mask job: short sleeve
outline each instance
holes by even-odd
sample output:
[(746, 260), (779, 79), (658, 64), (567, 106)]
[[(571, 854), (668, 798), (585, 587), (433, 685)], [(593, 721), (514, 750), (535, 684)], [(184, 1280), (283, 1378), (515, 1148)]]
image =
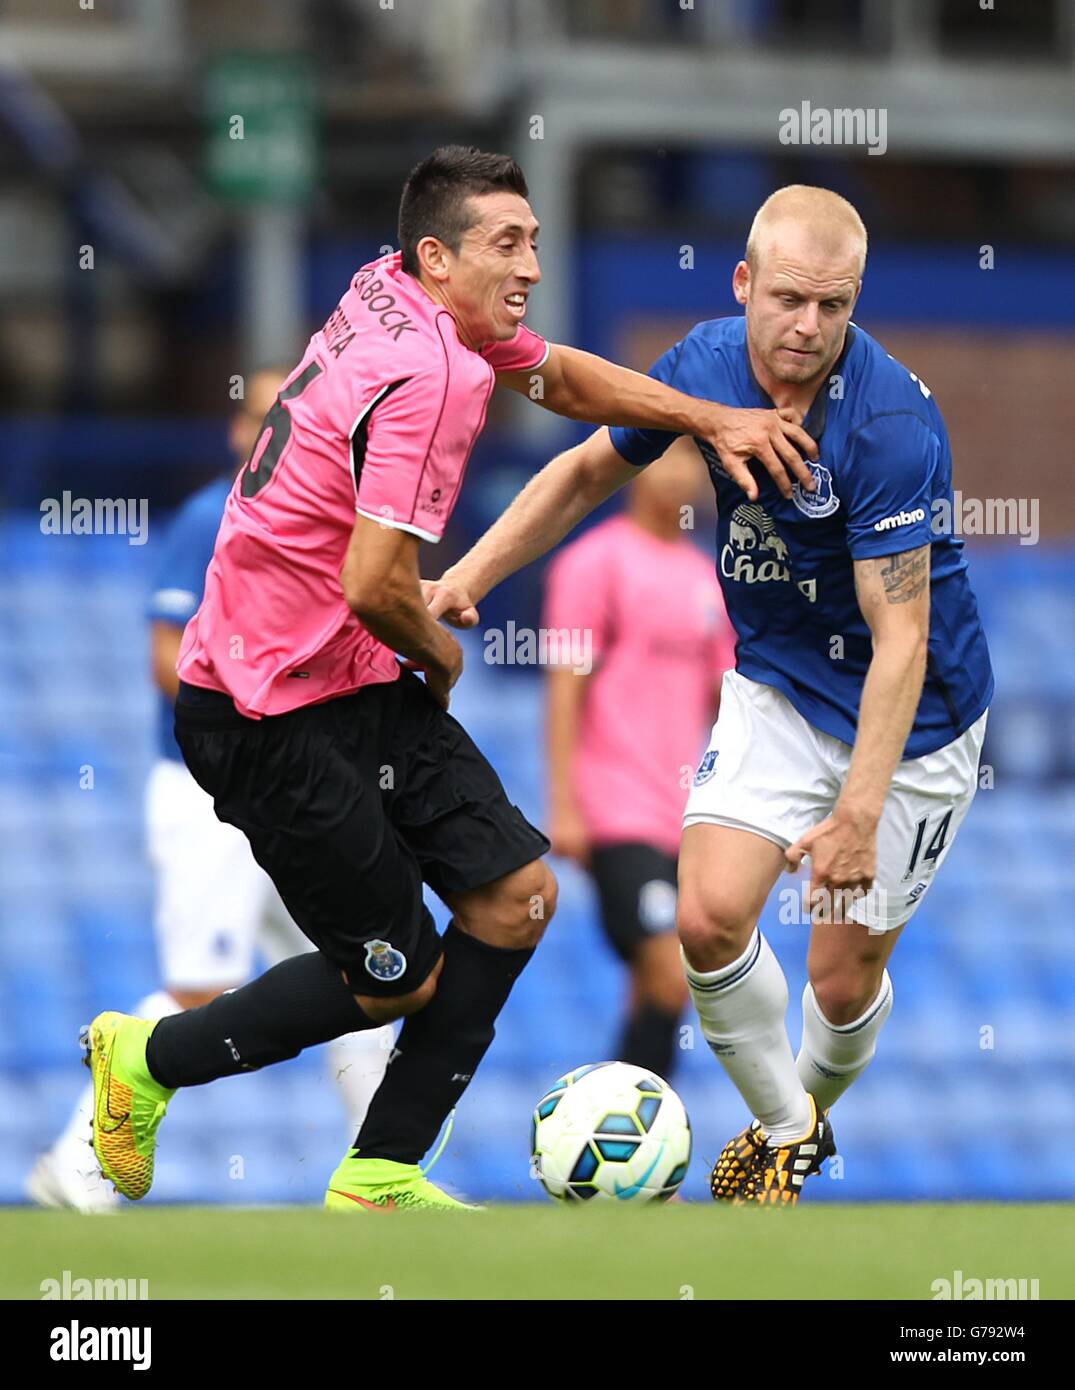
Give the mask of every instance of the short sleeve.
[(549, 354), (550, 346), (544, 338), (520, 324), (512, 338), (504, 342), (491, 343), (482, 348), (480, 354), (496, 372), (520, 371), (537, 368), (543, 365)]
[(851, 438), (847, 459), (837, 479), (837, 492), (846, 511), (847, 540), (853, 560), (905, 552), (932, 543), (931, 506), (945, 446), (934, 431), (917, 415), (903, 412), (876, 417), (858, 430)]
[(591, 633), (592, 655), (595, 662), (602, 657), (612, 637), (611, 608), (612, 581), (606, 548), (603, 544), (599, 530), (593, 530), (558, 551), (545, 573), (542, 625), (547, 630), (576, 630)]
[(221, 516), (207, 507), (203, 498), (197, 496), (177, 512), (167, 532), (154, 566), (152, 592), (145, 612), (148, 619), (185, 627), (201, 602), (207, 569), (212, 556)]
[[(612, 444), (620, 455), (629, 463), (641, 467), (649, 464), (664, 454), (678, 436), (674, 432), (630, 427), (612, 427), (609, 431)], [(666, 352), (652, 365), (647, 374), (654, 379), (668, 385), (673, 385), (679, 364), (685, 339), (681, 340)]]
[(448, 395), (447, 368), (422, 372), (384, 388), (362, 414), (351, 436), (352, 471), (356, 490), (356, 511), (369, 519), (434, 542), (441, 538), (460, 482), (465, 459), (460, 451), (437, 449), (435, 436)]

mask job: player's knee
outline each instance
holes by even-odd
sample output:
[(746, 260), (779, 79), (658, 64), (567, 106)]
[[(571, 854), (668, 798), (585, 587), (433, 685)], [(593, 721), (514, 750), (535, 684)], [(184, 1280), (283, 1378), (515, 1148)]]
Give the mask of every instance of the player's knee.
[(704, 898), (681, 891), (677, 907), (677, 933), (688, 963), (696, 969), (708, 971), (718, 969), (736, 959), (746, 948), (755, 924), (754, 916), (731, 898), (711, 893)]
[(544, 931), (545, 927), (555, 914), (558, 901), (558, 882), (553, 872), (543, 860), (537, 860), (527, 867), (533, 880), (533, 891), (527, 896), (528, 916), (539, 923), (533, 944), (537, 943)]
[(505, 898), (500, 928), (502, 938), (499, 944), (515, 949), (527, 949), (537, 945), (556, 910), (558, 893), (557, 879), (544, 861), (536, 860), (525, 866), (510, 877), (514, 880)]
[(543, 861), (536, 860), (505, 876), (494, 885), (472, 896), (455, 910), (461, 926), (479, 938), (506, 949), (528, 949), (537, 945), (556, 909), (558, 888), (555, 876)]
[(429, 1004), (436, 992), (439, 970), (435, 970), (415, 989), (403, 995), (386, 997), (376, 996), (355, 996), (356, 1001), (369, 1019), (380, 1025), (390, 1023), (418, 1012)]
[(877, 995), (881, 976), (864, 978), (860, 973), (846, 970), (834, 969), (810, 978), (815, 999), (823, 1017), (833, 1026), (841, 1026), (861, 1018)]

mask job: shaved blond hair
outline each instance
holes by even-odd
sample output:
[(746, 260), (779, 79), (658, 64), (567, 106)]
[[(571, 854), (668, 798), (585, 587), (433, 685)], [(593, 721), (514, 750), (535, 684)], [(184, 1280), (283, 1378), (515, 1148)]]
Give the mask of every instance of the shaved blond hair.
[(781, 224), (791, 224), (807, 228), (821, 250), (828, 254), (838, 254), (849, 243), (857, 249), (859, 258), (858, 275), (863, 276), (867, 252), (867, 232), (859, 213), (849, 201), (829, 189), (807, 185), (788, 185), (774, 192), (757, 211), (748, 236), (745, 257), (752, 274), (756, 272), (763, 245), (769, 242)]

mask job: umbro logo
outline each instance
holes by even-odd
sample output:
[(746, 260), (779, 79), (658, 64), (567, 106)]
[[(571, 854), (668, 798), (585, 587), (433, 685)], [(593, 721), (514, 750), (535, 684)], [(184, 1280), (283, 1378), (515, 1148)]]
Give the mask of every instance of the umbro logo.
[(925, 510), (920, 507), (910, 511), (902, 510), (896, 514), (886, 517), (874, 524), (874, 531), (883, 532), (893, 529), (897, 529), (907, 525), (925, 520), (926, 516)]

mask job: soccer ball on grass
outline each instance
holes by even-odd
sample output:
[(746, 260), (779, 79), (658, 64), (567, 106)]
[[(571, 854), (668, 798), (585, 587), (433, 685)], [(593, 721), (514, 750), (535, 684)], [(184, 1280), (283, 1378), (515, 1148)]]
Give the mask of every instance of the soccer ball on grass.
[(641, 1068), (621, 1062), (604, 1062), (580, 1067), (557, 1080), (535, 1107), (531, 1129), (531, 1168), (551, 1197), (568, 1202), (597, 1199), (625, 1201), (668, 1200), (680, 1186), (687, 1171), (691, 1150), (691, 1132), (688, 1118), (678, 1095), (664, 1080)]

